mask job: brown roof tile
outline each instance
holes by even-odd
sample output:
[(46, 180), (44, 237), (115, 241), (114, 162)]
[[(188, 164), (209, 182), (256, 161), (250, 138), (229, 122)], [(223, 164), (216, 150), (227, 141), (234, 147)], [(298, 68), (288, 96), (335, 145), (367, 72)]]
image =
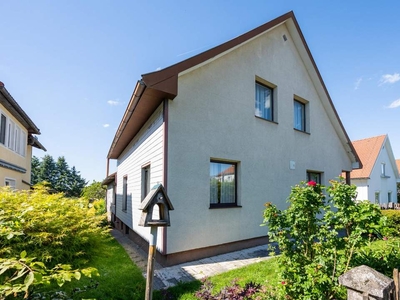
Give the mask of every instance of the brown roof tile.
[(387, 135), (378, 136), (355, 141), (352, 142), (352, 143), (363, 165), (364, 166), (360, 169), (353, 170), (351, 173), (351, 178), (369, 178), (372, 170), (384, 143), (386, 139)]

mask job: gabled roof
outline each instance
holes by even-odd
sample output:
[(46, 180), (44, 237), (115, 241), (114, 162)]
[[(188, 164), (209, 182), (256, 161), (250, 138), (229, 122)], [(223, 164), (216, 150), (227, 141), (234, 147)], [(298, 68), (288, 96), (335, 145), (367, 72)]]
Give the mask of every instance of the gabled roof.
[(377, 161), (379, 155), (384, 146), (385, 146), (392, 164), (395, 174), (396, 178), (399, 178), (398, 169), (394, 160), (393, 153), (391, 147), (390, 142), (387, 135), (382, 135), (378, 136), (355, 141), (352, 142), (354, 147), (360, 158), (362, 162), (363, 166), (361, 169), (351, 171), (351, 178), (356, 179), (366, 179), (370, 178), (371, 173)]
[(141, 75), (142, 79), (138, 81), (127, 108), (115, 135), (107, 157), (110, 159), (117, 159), (129, 143), (138, 132), (157, 107), (161, 104), (164, 99), (174, 99), (178, 93), (178, 76), (184, 72), (187, 72), (196, 67), (207, 63), (250, 41), (280, 25), (285, 24), (312, 80), (319, 96), (331, 122), (353, 164), (353, 168), (361, 167), (360, 159), (355, 151), (338, 115), (306, 42), (295, 17), (294, 13), (291, 11), (252, 30), (231, 40), (183, 61), (158, 71)]

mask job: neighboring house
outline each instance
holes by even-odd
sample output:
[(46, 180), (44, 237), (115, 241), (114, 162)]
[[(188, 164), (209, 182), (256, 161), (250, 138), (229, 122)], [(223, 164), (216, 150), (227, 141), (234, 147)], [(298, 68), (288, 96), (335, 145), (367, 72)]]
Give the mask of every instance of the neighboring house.
[[(348, 182), (350, 171), (361, 164), (339, 118), (293, 13), (290, 12), (259, 27), (216, 47), (164, 69), (146, 74), (138, 81), (110, 148), (107, 159), (117, 159), (115, 221), (118, 228), (143, 245), (148, 241), (150, 228), (137, 226), (141, 216), (141, 203), (153, 185), (163, 183), (174, 209), (171, 213), (171, 227), (159, 229), (157, 245), (159, 252), (158, 259), (164, 266), (267, 242), (268, 228), (260, 226), (265, 202), (272, 201), (282, 209), (287, 207), (286, 201), (292, 186), (308, 178), (317, 179), (324, 184), (346, 171)], [(216, 181), (222, 180), (224, 170), (230, 179), (219, 187)]]
[[(107, 186), (106, 197), (106, 201), (107, 217), (109, 221), (115, 221), (115, 209), (116, 189), (116, 180), (115, 182), (116, 173), (113, 173), (109, 175), (103, 180), (102, 185), (106, 185)], [(113, 215), (114, 219), (112, 217)]]
[(45, 151), (44, 146), (40, 143), (35, 135), (40, 135), (39, 129), (13, 98), (7, 90), (2, 82), (0, 82), (0, 186), (10, 186), (15, 189), (29, 189), (31, 185), (31, 169), (32, 147), (36, 147)]
[[(397, 159), (396, 161), (396, 165), (399, 172), (399, 178), (400, 176), (400, 159)], [(400, 178), (396, 181), (400, 182)]]
[(351, 142), (352, 143), (362, 162), (363, 166), (362, 168), (351, 172), (351, 183), (357, 186), (357, 200), (369, 200), (373, 203), (380, 204), (391, 202), (397, 202), (397, 188), (396, 183), (399, 179), (399, 173), (390, 143), (388, 135), (382, 135)]

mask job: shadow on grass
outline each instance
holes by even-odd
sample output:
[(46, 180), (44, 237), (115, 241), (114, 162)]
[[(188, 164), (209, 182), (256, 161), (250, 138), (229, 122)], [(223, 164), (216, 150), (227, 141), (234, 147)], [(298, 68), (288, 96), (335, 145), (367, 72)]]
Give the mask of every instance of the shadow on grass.
[(194, 293), (200, 289), (202, 283), (200, 281), (196, 280), (195, 281), (183, 283), (179, 283), (179, 284), (173, 287), (169, 288), (165, 290), (155, 291), (153, 293), (153, 300), (171, 300), (182, 299), (182, 300), (186, 299), (188, 300), (193, 299), (197, 299), (194, 295)]

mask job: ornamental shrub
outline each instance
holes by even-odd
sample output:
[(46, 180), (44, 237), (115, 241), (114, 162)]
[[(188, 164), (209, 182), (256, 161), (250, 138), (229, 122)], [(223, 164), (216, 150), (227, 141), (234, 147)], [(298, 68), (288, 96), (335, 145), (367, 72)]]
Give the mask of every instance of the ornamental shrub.
[[(47, 284), (51, 281), (55, 281), (60, 286), (73, 279), (79, 280), (82, 274), (90, 277), (98, 272), (93, 268), (75, 269), (67, 263), (66, 256), (59, 255), (60, 250), (56, 247), (48, 244), (53, 232), (57, 236), (57, 231), (44, 224), (37, 225), (42, 220), (37, 216), (48, 215), (50, 211), (56, 211), (53, 216), (53, 222), (63, 222), (65, 217), (60, 215), (64, 212), (55, 210), (53, 201), (60, 200), (59, 197), (47, 197), (43, 191), (32, 192), (24, 191), (15, 192), (8, 188), (1, 188), (0, 193), (0, 243), (2, 247), (0, 251), (0, 300), (12, 295), (16, 297), (20, 294), (27, 298), (33, 285)], [(63, 236), (56, 241), (61, 244), (68, 239)], [(63, 233), (58, 233), (58, 235), (65, 235), (70, 233), (65, 228)], [(47, 253), (45, 257), (38, 258), (41, 252)], [(65, 247), (65, 253), (71, 250)], [(51, 257), (51, 263), (46, 259)], [(61, 205), (65, 204), (61, 198)], [(67, 247), (71, 243), (65, 243)], [(53, 258), (65, 258), (59, 260)], [(76, 214), (77, 210), (72, 209)], [(58, 224), (61, 228), (62, 223)], [(28, 253), (24, 248), (28, 249)]]
[(400, 210), (382, 210), (382, 214), (387, 217), (387, 225), (388, 231), (389, 229), (388, 235), (396, 236), (400, 236)]
[(280, 272), (281, 282), (280, 288), (281, 296), (287, 299), (304, 299), (338, 299), (344, 297), (345, 290), (338, 283), (338, 277), (350, 268), (355, 250), (367, 242), (366, 235), (379, 233), (382, 217), (379, 207), (368, 202), (355, 202), (356, 189), (355, 185), (348, 185), (341, 181), (331, 181), (331, 186), (327, 188), (310, 180), (308, 183), (303, 182), (293, 187), (288, 199), (289, 207), (285, 210), (279, 210), (274, 204), (266, 203), (264, 213), (264, 220), (263, 224), (268, 226), (270, 240), (277, 243), (281, 254), (278, 259), (282, 268)]

